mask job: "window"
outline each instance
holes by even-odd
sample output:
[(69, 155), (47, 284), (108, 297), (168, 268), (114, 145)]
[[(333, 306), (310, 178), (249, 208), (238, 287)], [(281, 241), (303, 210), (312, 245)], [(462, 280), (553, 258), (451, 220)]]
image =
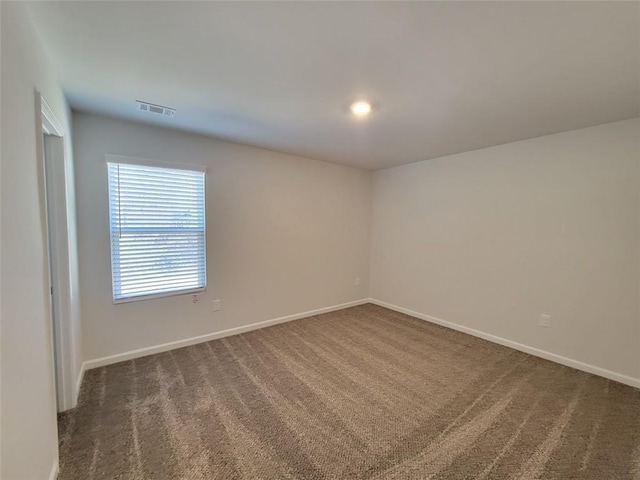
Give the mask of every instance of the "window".
[(169, 168), (156, 164), (124, 163), (122, 157), (108, 156), (108, 171), (111, 253), (113, 300), (117, 303), (164, 295), (202, 291), (206, 286), (206, 275), (205, 188), (205, 171), (197, 167)]

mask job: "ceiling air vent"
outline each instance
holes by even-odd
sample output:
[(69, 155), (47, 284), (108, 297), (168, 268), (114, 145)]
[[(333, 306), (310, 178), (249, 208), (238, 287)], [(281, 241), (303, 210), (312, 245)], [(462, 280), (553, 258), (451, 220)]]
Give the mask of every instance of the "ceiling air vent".
[(139, 110), (146, 112), (160, 115), (171, 118), (175, 115), (176, 111), (175, 109), (168, 107), (149, 103), (138, 100), (136, 100)]

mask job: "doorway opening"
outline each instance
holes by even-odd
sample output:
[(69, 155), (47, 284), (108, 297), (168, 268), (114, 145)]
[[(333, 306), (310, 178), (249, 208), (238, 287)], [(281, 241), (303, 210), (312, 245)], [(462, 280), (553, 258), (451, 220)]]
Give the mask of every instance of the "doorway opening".
[(41, 150), (43, 173), (43, 194), (48, 253), (49, 275), (50, 314), (52, 333), (56, 405), (59, 412), (75, 407), (77, 400), (77, 376), (74, 365), (75, 349), (73, 334), (71, 292), (69, 226), (68, 218), (67, 171), (65, 160), (65, 133), (61, 125), (44, 99), (36, 92), (36, 97), (39, 102), (42, 123)]

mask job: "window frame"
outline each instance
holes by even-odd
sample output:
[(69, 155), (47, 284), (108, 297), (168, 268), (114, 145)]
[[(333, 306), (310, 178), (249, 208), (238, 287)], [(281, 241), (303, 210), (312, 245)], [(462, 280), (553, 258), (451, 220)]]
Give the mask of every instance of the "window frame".
[[(207, 291), (207, 244), (206, 185), (207, 167), (202, 165), (154, 160), (150, 159), (126, 156), (110, 154), (105, 154), (105, 163), (107, 186), (107, 193), (108, 215), (107, 221), (109, 225), (109, 259), (111, 278), (111, 298), (114, 305), (182, 295), (191, 295), (201, 293)], [(121, 298), (115, 298), (114, 281), (114, 270), (113, 233), (111, 228), (112, 222), (109, 171), (108, 165), (111, 164), (125, 164), (137, 166), (144, 166), (171, 169), (194, 171), (199, 172), (203, 174), (203, 188), (204, 246), (204, 283), (202, 287), (175, 290), (164, 292), (137, 295)]]

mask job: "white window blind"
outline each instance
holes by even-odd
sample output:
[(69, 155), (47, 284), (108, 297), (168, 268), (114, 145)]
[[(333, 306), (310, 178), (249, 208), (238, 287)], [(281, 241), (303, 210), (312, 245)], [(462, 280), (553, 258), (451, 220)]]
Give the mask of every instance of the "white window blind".
[(205, 172), (199, 171), (124, 163), (108, 162), (108, 173), (113, 300), (117, 303), (145, 297), (202, 290), (206, 287)]

